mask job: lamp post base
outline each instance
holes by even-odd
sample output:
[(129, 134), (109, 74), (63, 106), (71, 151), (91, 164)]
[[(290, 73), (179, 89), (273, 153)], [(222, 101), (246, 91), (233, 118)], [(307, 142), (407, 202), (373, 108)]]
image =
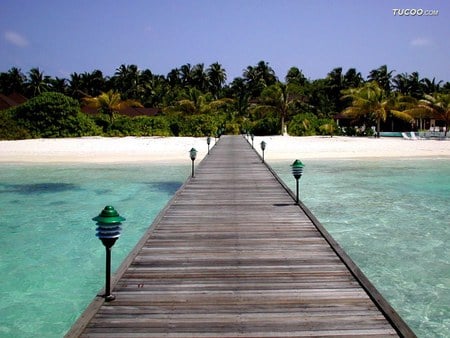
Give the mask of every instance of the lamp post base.
[(105, 298), (105, 302), (109, 302), (115, 300), (116, 298), (115, 296), (110, 294), (111, 295), (104, 295), (103, 297)]

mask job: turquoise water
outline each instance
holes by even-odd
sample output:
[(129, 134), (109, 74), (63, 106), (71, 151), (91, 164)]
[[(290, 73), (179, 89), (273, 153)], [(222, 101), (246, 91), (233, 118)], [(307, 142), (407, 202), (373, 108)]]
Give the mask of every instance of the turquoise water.
[[(104, 248), (95, 235), (95, 224), (91, 219), (110, 203), (127, 219), (123, 224), (123, 232), (112, 251), (114, 270), (134, 246), (148, 226), (190, 173), (190, 162), (185, 165), (39, 165), (0, 165), (0, 298), (0, 337), (62, 337), (104, 284)], [(445, 337), (450, 329), (450, 226), (449, 222), (450, 182), (450, 160), (370, 161), (341, 160), (337, 161), (305, 161), (305, 173), (301, 180), (301, 196), (303, 200), (420, 337)], [(283, 179), (293, 188), (295, 183), (290, 174), (289, 162), (271, 163)]]

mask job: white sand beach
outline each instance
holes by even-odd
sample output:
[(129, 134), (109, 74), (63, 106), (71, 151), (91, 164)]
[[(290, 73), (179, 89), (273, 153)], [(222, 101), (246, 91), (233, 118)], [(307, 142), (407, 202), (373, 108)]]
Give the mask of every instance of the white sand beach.
[(397, 137), (372, 138), (362, 137), (326, 137), (320, 136), (304, 137), (274, 136), (272, 137), (259, 137), (254, 140), (255, 148), (260, 149), (260, 143), (263, 139), (266, 143), (265, 157), (269, 160), (278, 160), (298, 158), (301, 159), (342, 159), (346, 158), (351, 159), (363, 158), (367, 159), (374, 158), (418, 158), (422, 157), (443, 158), (450, 158), (450, 140), (408, 140)]
[[(140, 162), (183, 162), (189, 159), (189, 151), (192, 147), (197, 149), (199, 161), (207, 154), (206, 138), (178, 137), (130, 137), (118, 138), (84, 137), (82, 138), (52, 139), (40, 139), (9, 141), (0, 141), (0, 163), (68, 163), (72, 162), (111, 163)], [(263, 139), (266, 143), (265, 158), (269, 161), (273, 160), (308, 159), (363, 158), (416, 158), (421, 157), (450, 158), (450, 141), (428, 140), (407, 140), (400, 138), (389, 138), (325, 137), (317, 136), (307, 137), (274, 136), (254, 137), (255, 148), (260, 152), (260, 143)], [(212, 138), (211, 147), (215, 144)]]

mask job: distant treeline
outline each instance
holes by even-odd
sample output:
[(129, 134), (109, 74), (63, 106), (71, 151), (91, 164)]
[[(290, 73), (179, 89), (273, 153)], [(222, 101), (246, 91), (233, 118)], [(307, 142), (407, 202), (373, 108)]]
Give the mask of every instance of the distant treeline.
[[(5, 139), (48, 137), (67, 137), (93, 135), (118, 136), (134, 135), (139, 136), (205, 136), (226, 133), (234, 134), (248, 132), (256, 135), (288, 133), (294, 135), (367, 134), (373, 132), (370, 126), (376, 126), (378, 131), (385, 126), (392, 126), (392, 119), (399, 126), (419, 129), (421, 119), (432, 116), (448, 127), (448, 108), (445, 104), (450, 92), (450, 82), (444, 83), (435, 79), (421, 78), (417, 72), (395, 74), (384, 65), (371, 71), (365, 79), (354, 67), (344, 72), (342, 68), (335, 68), (323, 79), (309, 80), (298, 67), (291, 67), (284, 78), (280, 79), (266, 61), (261, 61), (256, 65), (247, 67), (241, 76), (229, 82), (224, 68), (217, 62), (206, 67), (202, 64), (186, 64), (172, 70), (166, 75), (153, 74), (149, 69), (141, 70), (135, 65), (120, 65), (112, 77), (106, 76), (99, 70), (81, 73), (72, 73), (69, 79), (47, 76), (37, 67), (24, 74), (18, 67), (0, 74), (0, 93), (6, 96), (14, 93), (23, 95), (29, 100), (21, 105), (0, 112), (0, 138)], [(159, 115), (130, 117), (120, 114), (123, 109), (130, 106), (139, 107), (158, 108)], [(348, 120), (344, 130), (338, 126), (335, 119), (337, 115)], [(84, 105), (94, 109), (98, 114), (84, 114), (81, 109)], [(444, 101), (444, 111), (438, 111), (432, 105)]]

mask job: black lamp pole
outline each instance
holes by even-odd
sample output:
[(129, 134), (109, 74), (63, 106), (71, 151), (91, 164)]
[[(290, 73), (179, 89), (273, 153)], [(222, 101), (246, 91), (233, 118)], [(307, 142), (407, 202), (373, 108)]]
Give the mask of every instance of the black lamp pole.
[(262, 160), (263, 164), (265, 162), (264, 158), (264, 154), (266, 147), (266, 142), (264, 141), (262, 141), (260, 145), (262, 150)]
[(196, 158), (197, 152), (198, 151), (194, 148), (191, 148), (190, 152), (189, 150), (191, 160), (192, 162), (192, 177), (194, 177), (194, 162)]
[(303, 172), (304, 164), (298, 159), (294, 161), (295, 162), (291, 165), (292, 169), (292, 173), (294, 177), (296, 180), (296, 204), (299, 204), (299, 180), (301, 177)]
[(106, 251), (106, 258), (105, 281), (105, 293), (103, 296), (106, 302), (114, 300), (115, 296), (111, 294), (111, 249), (112, 247), (120, 236), (121, 230), (120, 223), (126, 219), (121, 217), (117, 211), (111, 206), (106, 206), (99, 215), (91, 219), (97, 222), (96, 235), (102, 242), (105, 247)]

